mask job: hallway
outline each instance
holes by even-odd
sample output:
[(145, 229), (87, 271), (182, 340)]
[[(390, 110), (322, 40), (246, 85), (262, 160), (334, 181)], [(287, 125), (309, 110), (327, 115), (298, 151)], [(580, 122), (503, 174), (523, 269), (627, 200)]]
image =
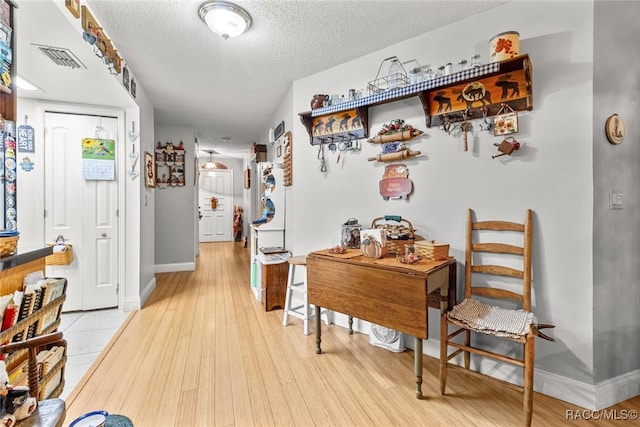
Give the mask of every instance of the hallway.
[[(157, 274), (157, 287), (144, 308), (130, 316), (68, 398), (67, 422), (87, 412), (101, 410), (128, 416), (136, 426), (234, 426), (311, 425), (364, 426), (418, 425), (441, 426), (516, 426), (521, 424), (521, 392), (512, 385), (450, 367), (448, 395), (440, 396), (437, 359), (424, 356), (423, 400), (414, 399), (413, 352), (393, 353), (370, 345), (365, 334), (348, 335), (347, 329), (323, 324), (323, 354), (315, 355), (315, 337), (303, 335), (301, 319), (292, 319), (288, 327), (282, 327), (282, 310), (266, 312), (253, 296), (249, 283), (250, 273), (249, 252), (239, 243), (203, 243), (195, 271)], [(535, 392), (533, 426), (584, 425), (584, 421), (567, 421), (567, 411), (581, 408)], [(639, 397), (614, 406), (619, 411), (640, 407)], [(616, 421), (592, 421), (591, 426), (617, 426)]]

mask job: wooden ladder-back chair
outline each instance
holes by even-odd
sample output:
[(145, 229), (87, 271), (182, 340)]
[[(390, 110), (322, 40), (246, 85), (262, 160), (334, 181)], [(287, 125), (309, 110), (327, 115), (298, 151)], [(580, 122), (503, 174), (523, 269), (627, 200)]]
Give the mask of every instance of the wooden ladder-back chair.
[[(532, 211), (527, 209), (525, 223), (501, 221), (490, 221), (474, 222), (474, 212), (469, 208), (467, 218), (465, 264), (465, 283), (464, 300), (450, 311), (441, 315), (441, 330), (440, 379), (441, 394), (445, 393), (448, 361), (464, 352), (464, 367), (469, 370), (471, 353), (500, 360), (523, 368), (524, 396), (523, 409), (524, 425), (530, 426), (532, 417), (534, 356), (534, 340), (536, 335), (554, 341), (538, 331), (542, 328), (554, 326), (533, 323), (534, 319), (531, 309), (531, 267)], [(522, 356), (501, 354), (472, 346), (471, 339), (472, 331), (506, 338), (524, 345)], [(475, 276), (482, 274), (485, 279), (508, 276), (506, 288), (500, 288), (492, 282), (482, 281), (474, 282)], [(500, 300), (516, 301), (521, 309), (507, 308)], [(503, 240), (499, 236), (507, 237), (506, 242), (496, 243), (485, 241), (480, 237), (490, 238), (497, 240)], [(513, 234), (522, 234), (522, 246), (511, 244), (517, 237)], [(464, 334), (464, 344), (451, 340), (459, 334)], [(478, 301), (475, 297), (490, 298), (493, 305)], [(448, 354), (449, 345), (457, 349), (453, 353)], [(448, 333), (450, 324), (456, 327), (453, 333)], [(497, 259), (504, 259), (503, 265), (498, 265)], [(521, 269), (513, 268), (521, 263)]]
[(28, 377), (29, 395), (38, 399), (38, 407), (29, 417), (16, 423), (15, 427), (62, 427), (66, 414), (66, 406), (64, 400), (50, 397), (44, 400), (39, 400), (38, 396), (50, 379), (58, 373), (60, 374), (60, 383), (51, 394), (58, 397), (64, 386), (64, 366), (66, 359), (66, 350), (62, 361), (52, 367), (49, 373), (41, 376), (37, 358), (38, 352), (53, 346), (61, 346), (66, 348), (66, 342), (63, 338), (62, 332), (55, 332), (25, 340), (0, 346), (0, 354), (9, 354), (27, 351), (25, 357), (28, 361)]

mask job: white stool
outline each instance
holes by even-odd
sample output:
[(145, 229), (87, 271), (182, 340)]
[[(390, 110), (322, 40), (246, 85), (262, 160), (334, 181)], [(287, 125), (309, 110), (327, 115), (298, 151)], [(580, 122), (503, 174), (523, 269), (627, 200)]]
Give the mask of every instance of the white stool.
[[(315, 311), (312, 310), (308, 301), (306, 274), (306, 255), (301, 256), (294, 256), (288, 259), (289, 267), (283, 319), (283, 326), (288, 326), (288, 315), (302, 319), (304, 323), (304, 335), (310, 335), (310, 320), (315, 317)], [(295, 278), (296, 267), (302, 267), (304, 268), (302, 281), (294, 282)], [(294, 293), (298, 293), (302, 298), (302, 304), (292, 307), (292, 299)], [(326, 323), (330, 324), (331, 322), (329, 310), (323, 309), (322, 312), (327, 315)]]

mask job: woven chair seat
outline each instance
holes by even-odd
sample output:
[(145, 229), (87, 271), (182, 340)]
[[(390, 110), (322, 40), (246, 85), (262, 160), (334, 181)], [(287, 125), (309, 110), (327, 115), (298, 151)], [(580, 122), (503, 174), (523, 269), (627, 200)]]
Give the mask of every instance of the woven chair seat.
[(487, 304), (482, 303), (474, 299), (466, 298), (459, 304), (454, 307), (448, 315), (450, 321), (462, 327), (468, 328), (481, 333), (503, 337), (518, 339), (524, 338), (530, 330), (530, 325), (534, 322), (534, 317), (533, 313), (520, 309), (508, 309)]

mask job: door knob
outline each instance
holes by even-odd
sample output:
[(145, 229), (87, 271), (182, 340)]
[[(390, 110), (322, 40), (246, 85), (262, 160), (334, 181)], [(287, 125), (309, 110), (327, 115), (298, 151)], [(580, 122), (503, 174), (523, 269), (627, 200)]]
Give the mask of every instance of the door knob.
[(105, 237), (106, 239), (107, 235), (106, 233), (102, 233), (101, 235), (104, 239)]

